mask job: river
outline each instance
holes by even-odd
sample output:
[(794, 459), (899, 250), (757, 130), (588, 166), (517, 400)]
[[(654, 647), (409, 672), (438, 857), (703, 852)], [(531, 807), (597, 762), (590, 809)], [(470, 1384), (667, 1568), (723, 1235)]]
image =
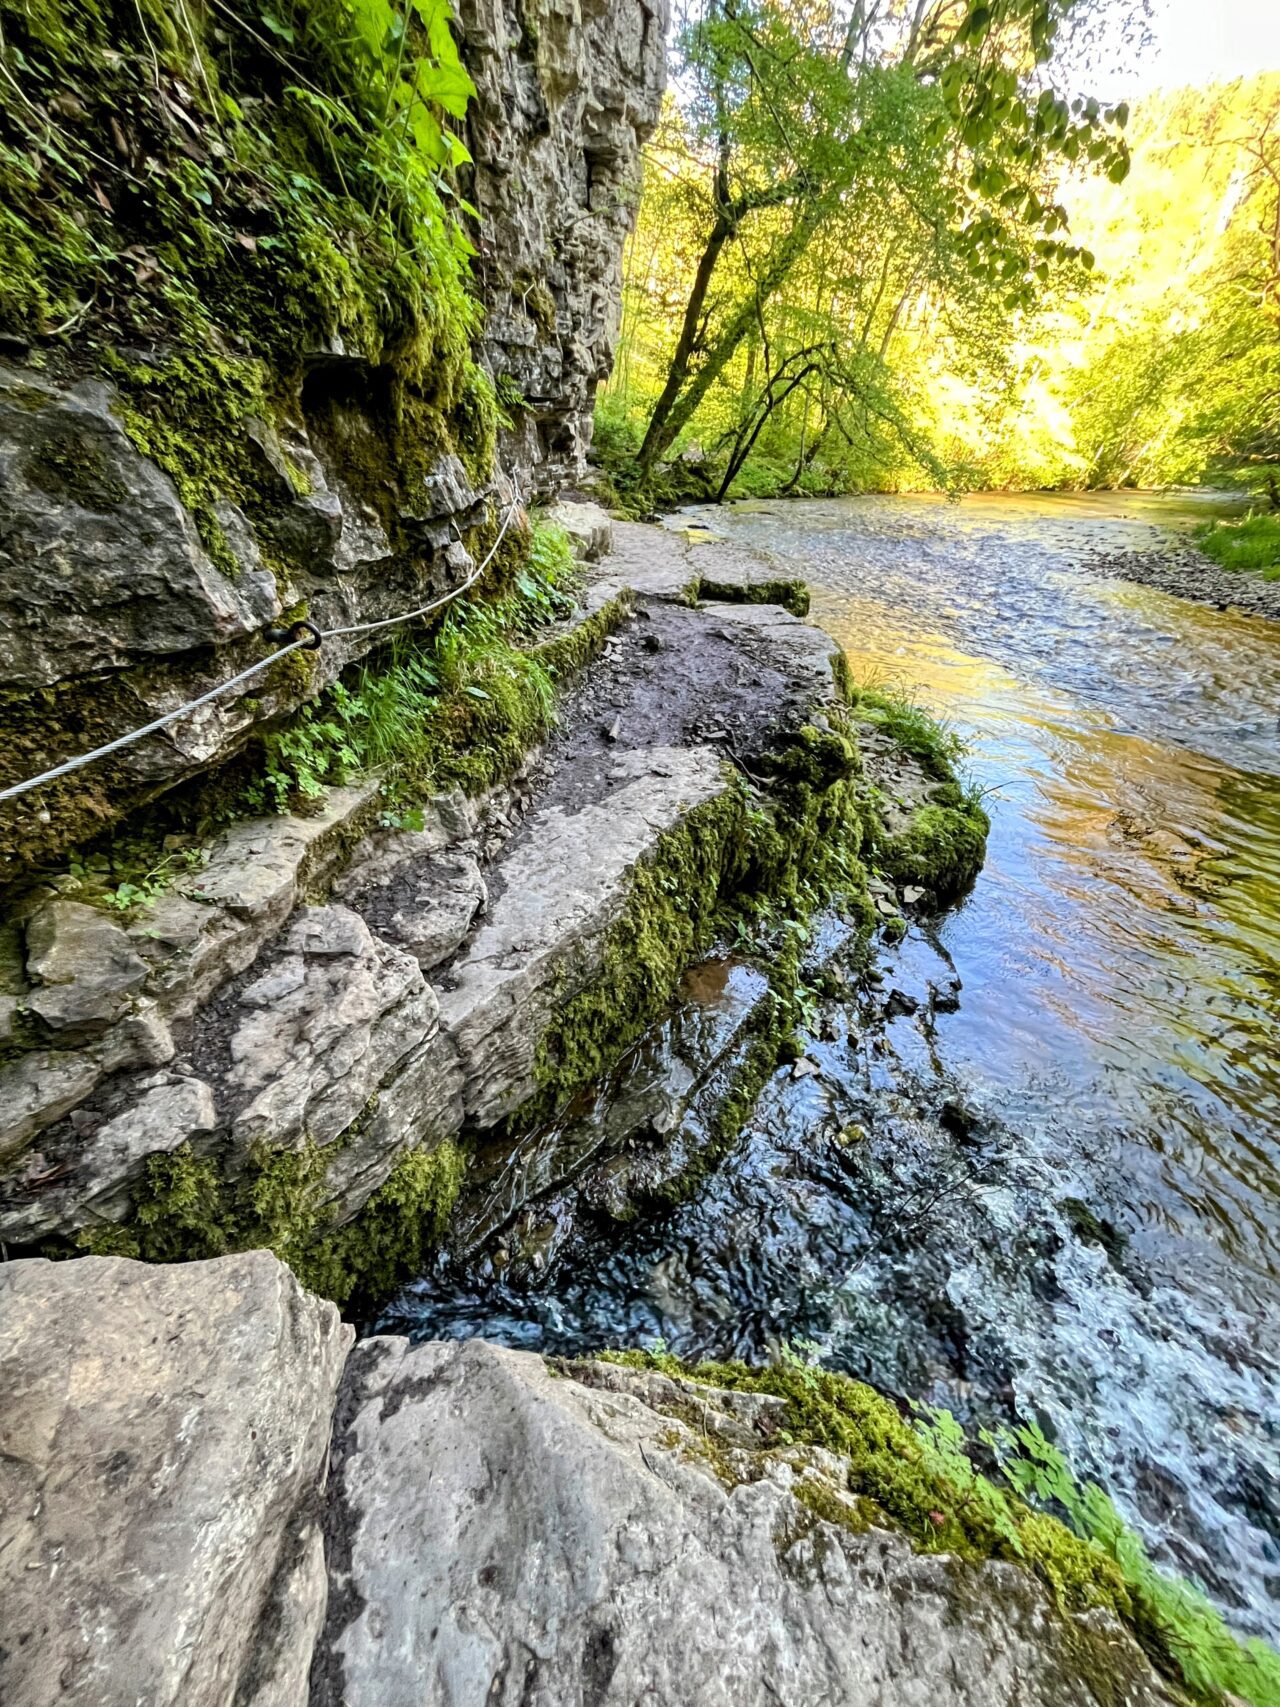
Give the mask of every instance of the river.
[(871, 990), (841, 1024), (816, 1015), (811, 1053), (821, 1073), (774, 1078), (739, 1143), (690, 1201), (662, 1219), (583, 1236), (542, 1285), (522, 1290), (455, 1269), (422, 1278), (396, 1301), (381, 1325), (414, 1334), (475, 1333), (552, 1351), (661, 1339), (681, 1354), (759, 1357), (787, 1341), (895, 1392), (949, 1406), (971, 1424), (1014, 1415), (1041, 1422), (1082, 1472), (1102, 1480), (1161, 1560), (1198, 1577), (1241, 1629), (1276, 1638), (1280, 1606), (1280, 627), (1090, 573), (1091, 554), (1155, 547), (1203, 512), (1185, 500), (1125, 497), (876, 498), (744, 504), (687, 517), (766, 551), (813, 586), (813, 616), (846, 648), (856, 680), (903, 689), (956, 726), (993, 819), (986, 868), (960, 906), (880, 950), (887, 1004)]

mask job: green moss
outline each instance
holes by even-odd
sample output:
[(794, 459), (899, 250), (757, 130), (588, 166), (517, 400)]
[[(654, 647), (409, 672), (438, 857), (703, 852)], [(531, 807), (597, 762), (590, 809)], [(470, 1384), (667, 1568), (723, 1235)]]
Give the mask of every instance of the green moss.
[[(858, 859), (866, 822), (857, 784), (857, 754), (846, 734), (809, 728), (769, 758), (776, 791), (758, 795), (738, 776), (727, 778), (724, 793), (687, 813), (634, 869), (624, 909), (610, 930), (596, 974), (562, 1004), (539, 1046), (536, 1064), (540, 1093), (515, 1118), (516, 1124), (544, 1118), (613, 1062), (667, 1006), (685, 969), (722, 933), (730, 935), (762, 915), (789, 920), (766, 964), (780, 1005), (773, 1018), (768, 1045), (753, 1057), (757, 1071), (766, 1077), (793, 1022), (798, 967), (806, 938), (802, 922), (822, 900), (840, 893), (869, 920), (864, 871)], [(739, 1120), (746, 1117), (745, 1092), (736, 1105)]]
[(751, 582), (724, 582), (703, 576), (696, 584), (695, 597), (700, 600), (753, 604), (779, 605), (799, 617), (807, 616), (810, 606), (809, 586), (800, 578), (780, 578)]
[(940, 804), (935, 801), (917, 808), (904, 830), (892, 835), (882, 831), (877, 838), (876, 853), (879, 865), (899, 886), (916, 885), (931, 891), (938, 901), (945, 901), (959, 894), (972, 882), (984, 862), (989, 822), (987, 815), (976, 802), (963, 801), (959, 804)]
[(466, 1175), (466, 1155), (456, 1144), (447, 1139), (433, 1149), (408, 1151), (353, 1221), (329, 1233), (300, 1256), (295, 1266), (304, 1285), (342, 1305), (368, 1309), (388, 1297), (396, 1285), (424, 1270), (444, 1231)]
[(611, 600), (588, 618), (578, 622), (532, 648), (532, 655), (557, 684), (567, 683), (583, 672), (601, 653), (606, 642), (631, 612), (633, 600), (628, 590)]
[(565, 1000), (539, 1044), (535, 1070), (541, 1090), (535, 1107), (525, 1111), (524, 1119), (551, 1112), (582, 1086), (594, 1080), (642, 1033), (668, 1003), (686, 967), (710, 947), (719, 926), (722, 893), (729, 890), (740, 864), (746, 813), (746, 791), (731, 785), (719, 796), (698, 806), (659, 838), (651, 853), (634, 868), (623, 912), (608, 934), (598, 970), (587, 986)]
[(128, 497), (127, 489), (112, 474), (101, 448), (72, 431), (63, 436), (49, 435), (25, 461), (23, 472), (29, 481), (52, 497), (98, 512), (118, 506)]
[[(1262, 1707), (1274, 1707), (1280, 1696), (1280, 1661), (1262, 1642), (1237, 1642), (1196, 1590), (1154, 1571), (1137, 1536), (1125, 1528), (1100, 1490), (1077, 1488), (1058, 1455), (1041, 1440), (1041, 1461), (1015, 1465), (1034, 1481), (1035, 1470), (1053, 1462), (1053, 1483), (1069, 1509), (1093, 1513), (1088, 1533), (1077, 1533), (1047, 1511), (1033, 1509), (1012, 1489), (976, 1472), (962, 1450), (938, 1451), (927, 1428), (914, 1425), (883, 1395), (848, 1376), (790, 1361), (756, 1370), (739, 1363), (686, 1365), (668, 1353), (633, 1350), (602, 1353), (604, 1360), (640, 1370), (656, 1369), (677, 1382), (775, 1396), (785, 1402), (784, 1423), (768, 1449), (785, 1455), (789, 1447), (817, 1447), (838, 1455), (847, 1471), (847, 1499), (802, 1474), (792, 1488), (797, 1499), (819, 1518), (859, 1533), (872, 1522), (901, 1528), (922, 1551), (946, 1553), (964, 1561), (1001, 1560), (1033, 1573), (1065, 1615), (1104, 1610), (1126, 1625), (1156, 1665), (1196, 1700), (1219, 1703), (1227, 1690)], [(1127, 1699), (1123, 1676), (1107, 1668), (1089, 1629), (1068, 1624), (1063, 1636), (1104, 1701)], [(729, 1486), (743, 1479), (730, 1454), (716, 1449), (713, 1469)], [(690, 1394), (675, 1406), (672, 1414), (690, 1413), (697, 1434), (697, 1398)], [(964, 1442), (952, 1418), (953, 1437)]]
[(213, 1258), (232, 1251), (267, 1248), (292, 1267), (306, 1287), (342, 1306), (384, 1299), (399, 1281), (421, 1270), (444, 1229), (465, 1175), (465, 1154), (448, 1139), (432, 1150), (408, 1150), (352, 1222), (336, 1227), (324, 1182), (333, 1154), (310, 1143), (295, 1151), (253, 1150), (238, 1174), (230, 1175), (216, 1157), (194, 1155), (189, 1145), (150, 1158), (128, 1222), (81, 1235), (78, 1248), (100, 1255), (121, 1255), (157, 1263)]

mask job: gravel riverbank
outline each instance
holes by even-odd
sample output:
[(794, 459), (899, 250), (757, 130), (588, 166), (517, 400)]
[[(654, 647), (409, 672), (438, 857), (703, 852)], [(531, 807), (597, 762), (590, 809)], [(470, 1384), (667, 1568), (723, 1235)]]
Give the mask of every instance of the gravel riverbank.
[(1151, 551), (1097, 552), (1086, 559), (1084, 566), (1094, 573), (1122, 578), (1224, 609), (1236, 609), (1249, 614), (1280, 620), (1280, 580), (1268, 581), (1248, 571), (1224, 569), (1188, 543)]

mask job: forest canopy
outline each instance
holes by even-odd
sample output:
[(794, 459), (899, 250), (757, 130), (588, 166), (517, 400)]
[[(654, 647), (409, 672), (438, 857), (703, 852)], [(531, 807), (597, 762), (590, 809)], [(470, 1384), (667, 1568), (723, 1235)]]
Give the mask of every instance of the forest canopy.
[[(1275, 498), (1280, 470), (1280, 75), (1106, 105), (1088, 93), (1104, 13), (1114, 29), (1117, 9), (1085, 0), (946, 0), (843, 6), (800, 0), (702, 0), (677, 29), (672, 94), (649, 154), (638, 222), (626, 256), (623, 329), (617, 369), (598, 411), (597, 452), (624, 496), (649, 499), (935, 488), (1236, 484)], [(1128, 19), (1128, 41), (1141, 41), (1141, 7)]]

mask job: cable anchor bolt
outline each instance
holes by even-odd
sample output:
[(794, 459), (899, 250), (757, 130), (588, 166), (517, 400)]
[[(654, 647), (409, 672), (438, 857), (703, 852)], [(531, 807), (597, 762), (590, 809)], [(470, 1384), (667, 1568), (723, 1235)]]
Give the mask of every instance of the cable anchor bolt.
[(268, 628), (265, 632), (265, 639), (274, 644), (301, 644), (305, 650), (320, 650), (322, 643), (322, 635), (316, 624), (304, 619), (283, 627), (276, 626)]

